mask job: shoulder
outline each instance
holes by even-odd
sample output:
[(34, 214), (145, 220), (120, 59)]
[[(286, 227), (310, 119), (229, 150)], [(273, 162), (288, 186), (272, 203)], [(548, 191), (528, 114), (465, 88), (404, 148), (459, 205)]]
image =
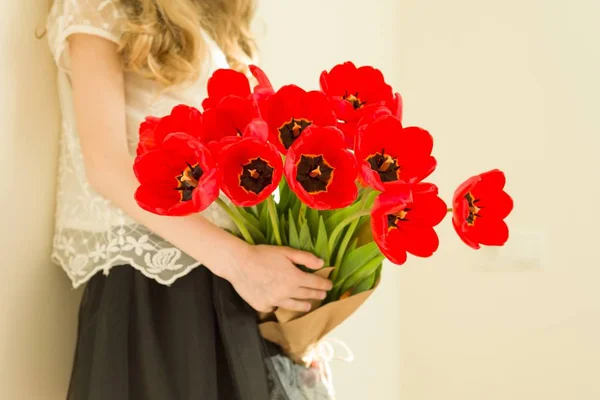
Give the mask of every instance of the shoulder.
[(62, 68), (68, 69), (67, 41), (70, 36), (77, 33), (83, 33), (99, 37), (115, 43), (119, 44), (123, 31), (123, 26), (125, 19), (122, 9), (117, 0), (55, 0), (47, 20), (47, 30), (50, 49), (58, 66)]

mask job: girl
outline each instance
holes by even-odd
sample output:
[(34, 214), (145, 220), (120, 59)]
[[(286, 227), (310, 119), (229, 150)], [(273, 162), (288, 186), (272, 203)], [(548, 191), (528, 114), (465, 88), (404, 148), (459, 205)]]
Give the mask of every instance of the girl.
[(269, 356), (276, 350), (266, 346), (258, 334), (254, 310), (267, 311), (279, 306), (295, 310), (309, 310), (309, 299), (323, 299), (332, 284), (327, 280), (299, 271), (294, 263), (318, 270), (323, 262), (311, 254), (281, 247), (251, 246), (223, 230), (232, 226), (225, 213), (212, 207), (200, 215), (178, 218), (159, 217), (145, 212), (135, 203), (133, 195), (138, 185), (132, 169), (139, 125), (147, 115), (164, 116), (177, 104), (200, 105), (205, 96), (206, 79), (217, 69), (231, 67), (244, 71), (256, 52), (249, 28), (254, 9), (253, 0), (56, 0), (48, 20), (48, 36), (53, 56), (59, 68), (59, 87), (63, 118), (56, 229), (52, 259), (63, 267), (76, 287), (86, 284), (80, 309), (77, 345), (68, 398), (75, 400), (192, 400), (263, 400), (272, 397), (281, 383), (268, 385)]

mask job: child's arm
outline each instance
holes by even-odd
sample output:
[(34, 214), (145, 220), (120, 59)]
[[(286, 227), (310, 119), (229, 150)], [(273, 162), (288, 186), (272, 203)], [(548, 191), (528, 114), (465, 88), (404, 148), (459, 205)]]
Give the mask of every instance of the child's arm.
[(122, 209), (129, 215), (208, 267), (213, 273), (230, 281), (243, 298), (256, 309), (263, 311), (279, 306), (291, 309), (306, 310), (310, 303), (296, 299), (322, 298), (331, 286), (330, 281), (300, 271), (294, 266), (294, 262), (315, 269), (322, 267), (322, 261), (311, 254), (291, 249), (268, 246), (251, 246), (221, 229), (199, 216), (179, 217), (158, 216), (142, 210), (134, 200), (134, 193), (138, 186), (133, 170), (133, 159), (127, 151), (123, 70), (116, 44), (94, 36), (76, 33), (69, 38), (71, 62), (71, 75), (77, 124), (88, 180), (96, 191)]

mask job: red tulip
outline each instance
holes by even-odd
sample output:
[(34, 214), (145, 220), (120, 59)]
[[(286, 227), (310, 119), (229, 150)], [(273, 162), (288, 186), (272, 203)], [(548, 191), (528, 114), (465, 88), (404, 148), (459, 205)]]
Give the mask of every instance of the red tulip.
[(289, 85), (283, 87), (272, 96), (262, 109), (264, 118), (269, 123), (270, 141), (274, 144), (285, 154), (295, 141), (302, 135), (306, 128), (312, 125), (323, 126), (336, 126), (336, 119), (328, 99), (323, 93), (316, 91), (306, 91), (295, 85)]
[(357, 175), (357, 164), (354, 155), (344, 147), (344, 138), (342, 132), (336, 128), (311, 126), (298, 138), (290, 148), (287, 155), (285, 165), (285, 175), (290, 188), (295, 192), (299, 199), (313, 209), (324, 210), (343, 208), (353, 203), (357, 197), (358, 191), (355, 182)]
[(251, 207), (265, 200), (278, 186), (282, 178), (283, 166), (281, 157), (276, 147), (255, 137), (246, 137), (224, 146), (219, 154), (218, 161), (222, 175), (221, 188), (234, 205), (245, 207)]
[(398, 265), (403, 264), (407, 258), (407, 253), (420, 257), (429, 257), (436, 251), (439, 245), (439, 239), (434, 229), (443, 219), (447, 212), (447, 207), (443, 200), (438, 197), (438, 190), (435, 185), (427, 183), (422, 183), (415, 185), (398, 185), (391, 191), (380, 194), (376, 199), (371, 212), (371, 225), (374, 239), (382, 252), (390, 261)]
[(320, 81), (321, 89), (331, 100), (338, 120), (343, 121), (338, 125), (344, 132), (349, 146), (354, 147), (354, 138), (357, 132), (357, 124), (360, 119), (374, 111), (376, 107), (383, 106), (387, 107), (398, 119), (402, 119), (402, 99), (398, 93), (394, 94), (391, 87), (386, 82), (381, 72), (370, 66), (356, 67), (351, 61), (335, 66), (330, 72), (324, 71), (321, 75)]
[(134, 170), (140, 185), (135, 194), (135, 199), (142, 208), (150, 212), (161, 215), (181, 216), (199, 212), (207, 208), (219, 196), (219, 181), (216, 163), (208, 149), (195, 138), (185, 133), (173, 133), (160, 143), (157, 149), (144, 153), (136, 158), (134, 165)]
[(157, 149), (165, 138), (171, 133), (180, 132), (186, 133), (196, 138), (200, 138), (202, 130), (202, 115), (200, 111), (192, 107), (184, 105), (178, 105), (172, 109), (171, 114), (162, 118), (152, 117), (147, 117), (145, 121), (140, 125), (139, 134), (139, 141), (137, 149), (137, 156)]
[[(224, 98), (231, 95), (247, 99), (251, 98), (252, 92), (250, 87), (250, 83), (246, 75), (232, 69), (218, 69), (209, 79), (207, 85), (208, 98), (203, 101), (202, 105), (205, 110), (216, 107), (221, 101)], [(265, 73), (259, 68), (252, 65), (249, 69), (258, 82), (254, 89), (254, 93), (260, 98), (264, 98), (265, 96), (273, 93), (272, 86)]]
[(468, 245), (475, 249), (479, 249), (481, 245), (500, 246), (505, 244), (509, 236), (509, 231), (504, 219), (509, 215), (513, 208), (513, 199), (504, 191), (505, 181), (505, 174), (501, 171), (496, 169), (472, 177), (459, 186), (453, 196), (453, 225), (460, 238)]
[(241, 137), (249, 123), (254, 119), (258, 117), (258, 113), (253, 104), (252, 100), (232, 95), (223, 98), (216, 107), (207, 109), (204, 113), (203, 120), (203, 129), (201, 138), (204, 144), (208, 144), (221, 141), (224, 137)]
[(389, 115), (383, 115), (373, 122), (361, 126), (356, 142), (356, 155), (361, 168), (361, 178), (369, 185), (380, 191), (384, 191), (395, 184), (402, 183), (414, 184), (420, 182), (432, 173), (436, 166), (436, 160), (431, 154), (433, 146), (433, 140), (430, 134), (421, 128), (413, 127), (403, 128), (399, 119)]

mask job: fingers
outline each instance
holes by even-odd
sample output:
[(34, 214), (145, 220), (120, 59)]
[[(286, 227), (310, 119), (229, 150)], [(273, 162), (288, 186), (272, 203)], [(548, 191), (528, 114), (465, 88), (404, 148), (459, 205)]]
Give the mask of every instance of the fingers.
[(294, 263), (298, 265), (303, 265), (310, 269), (316, 270), (322, 268), (324, 263), (323, 260), (310, 253), (290, 248), (284, 248), (285, 254), (288, 259), (289, 259)]
[(298, 300), (292, 299), (287, 299), (280, 302), (279, 307), (289, 310), (294, 311), (304, 312), (304, 311), (308, 312), (311, 308), (311, 304), (309, 302), (305, 301)]
[(300, 273), (298, 285), (302, 287), (311, 289), (315, 289), (321, 291), (328, 291), (332, 289), (333, 285), (331, 281), (325, 278), (309, 273), (299, 271)]
[(314, 299), (315, 300), (321, 300), (325, 299), (326, 295), (326, 291), (312, 289), (301, 287), (296, 289), (291, 296), (297, 299), (308, 300)]

